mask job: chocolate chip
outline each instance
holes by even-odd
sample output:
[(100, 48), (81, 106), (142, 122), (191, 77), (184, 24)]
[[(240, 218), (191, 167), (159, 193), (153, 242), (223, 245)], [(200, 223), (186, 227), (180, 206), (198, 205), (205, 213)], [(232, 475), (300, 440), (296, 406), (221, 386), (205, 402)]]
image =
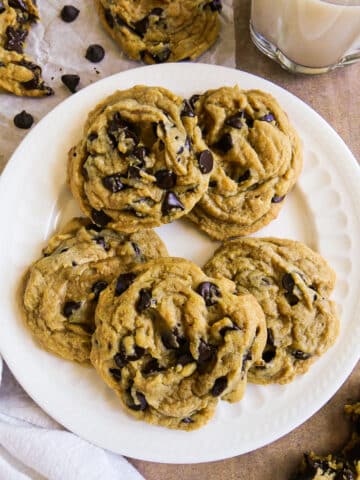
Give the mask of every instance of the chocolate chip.
[(216, 397), (222, 394), (227, 387), (228, 382), (226, 376), (221, 377), (217, 378), (211, 390), (211, 392), (212, 396)]
[(115, 363), (120, 369), (124, 367), (128, 363), (123, 353), (118, 352), (120, 353), (115, 354), (114, 358), (113, 358)]
[(137, 243), (133, 242), (131, 242), (131, 244), (134, 250), (136, 256), (139, 257), (141, 256), (141, 251)]
[(216, 348), (213, 346), (208, 344), (204, 341), (200, 339), (198, 350), (199, 356), (197, 362), (199, 366), (203, 366), (206, 365), (212, 361), (216, 355)]
[(79, 309), (81, 306), (81, 302), (69, 301), (65, 303), (63, 309), (63, 315), (67, 318), (68, 318), (72, 315), (74, 311)]
[(190, 418), (190, 417), (186, 417), (181, 420), (183, 422), (181, 423), (190, 424), (195, 422)]
[(3, 1), (0, 0), (0, 14), (2, 14), (6, 9), (4, 5)]
[(218, 287), (214, 284), (209, 282), (203, 282), (197, 287), (196, 292), (203, 297), (206, 306), (211, 306), (216, 304), (221, 296), (221, 294)]
[(121, 370), (116, 368), (111, 368), (110, 367), (109, 372), (117, 382), (120, 382), (121, 380)]
[(297, 360), (305, 360), (311, 357), (312, 355), (303, 351), (296, 349), (297, 350), (292, 350), (291, 353)]
[(145, 375), (149, 375), (149, 374), (163, 370), (162, 366), (161, 368), (160, 366), (157, 359), (153, 358), (142, 368), (142, 373)]
[(72, 261), (72, 266), (75, 267), (78, 265), (76, 261)]
[(71, 93), (75, 93), (79, 83), (80, 79), (79, 75), (73, 74), (66, 74), (61, 76), (61, 80), (66, 87), (68, 88)]
[(108, 249), (110, 248), (106, 245), (105, 238), (102, 236), (97, 236), (92, 239), (106, 251), (110, 250)]
[(14, 117), (13, 121), (16, 127), (22, 129), (30, 129), (33, 124), (34, 120), (32, 115), (23, 110), (23, 111), (19, 113)]
[(220, 139), (214, 146), (216, 148), (220, 150), (224, 153), (227, 153), (233, 147), (233, 143), (232, 138), (230, 133), (225, 133)]
[(98, 63), (103, 60), (104, 56), (105, 56), (105, 52), (104, 48), (100, 45), (96, 44), (91, 44), (87, 49), (85, 56), (86, 59), (93, 63)]
[(24, 0), (8, 0), (8, 4), (10, 7), (19, 9), (24, 12), (28, 12), (28, 8), (26, 4), (22, 1)]
[(161, 336), (161, 340), (164, 346), (168, 349), (177, 349), (178, 347), (178, 345), (176, 337), (171, 331), (165, 331), (167, 332), (163, 332)]
[(134, 349), (134, 353), (130, 355), (126, 355), (126, 354), (124, 351), (123, 354), (127, 361), (134, 361), (138, 360), (144, 355), (145, 351), (143, 348), (136, 345), (135, 345)]
[(213, 0), (208, 4), (210, 8), (214, 13), (216, 11), (221, 12), (222, 8), (222, 5), (221, 0)]
[(145, 396), (140, 392), (136, 392), (137, 402), (138, 400), (139, 404), (135, 404), (135, 403), (128, 404), (128, 408), (129, 408), (136, 411), (144, 411), (148, 405)]
[(222, 328), (219, 332), (222, 336), (226, 336), (224, 335), (229, 331), (239, 331), (241, 330), (239, 326), (235, 324), (232, 324), (232, 326), (227, 326)]
[(243, 110), (242, 110), (237, 113), (227, 118), (224, 123), (227, 125), (237, 129), (239, 129), (243, 128), (244, 124), (245, 115), (245, 111)]
[(60, 14), (61, 17), (64, 22), (69, 23), (73, 22), (78, 16), (80, 11), (75, 7), (71, 5), (67, 5), (63, 7)]
[(282, 202), (285, 198), (285, 194), (284, 196), (280, 196), (274, 195), (272, 198), (271, 202), (274, 203), (278, 203)]
[(12, 26), (8, 26), (5, 33), (6, 33), (6, 40), (4, 46), (5, 49), (9, 51), (15, 51), (18, 53), (22, 53), (23, 51), (23, 44), (25, 40), (28, 33), (26, 30), (16, 29)]
[(213, 167), (213, 157), (212, 153), (208, 150), (203, 150), (198, 156), (198, 162), (201, 173), (206, 174), (212, 171)]
[(88, 135), (88, 140), (91, 142), (97, 139), (98, 138), (98, 134), (95, 132), (93, 132)]
[(156, 16), (160, 16), (158, 17), (162, 16), (163, 12), (163, 9), (159, 7), (155, 8), (153, 8), (150, 13), (149, 16), (151, 15)]
[(117, 193), (125, 188), (125, 186), (121, 181), (121, 175), (120, 173), (116, 173), (102, 178), (102, 183), (104, 187), (108, 190), (113, 193)]
[(143, 38), (146, 33), (147, 30), (149, 25), (149, 21), (148, 17), (144, 17), (144, 18), (134, 24), (134, 29), (137, 34), (142, 38)]
[(295, 295), (293, 293), (287, 292), (286, 294), (285, 292), (285, 297), (288, 302), (290, 306), (294, 306), (299, 303), (299, 298)]
[(147, 50), (144, 50), (140, 52), (140, 56), (142, 60), (148, 63), (153, 63), (153, 62), (157, 63), (161, 63), (166, 62), (169, 58), (171, 54), (171, 50), (167, 47), (165, 47), (164, 50), (156, 54), (153, 54)]
[(281, 280), (283, 288), (288, 292), (292, 292), (295, 286), (295, 282), (291, 274), (290, 273), (286, 273), (282, 276), (282, 280)]
[(185, 148), (187, 148), (190, 152), (191, 148), (191, 140), (189, 136), (186, 136), (185, 142), (184, 144)]
[(170, 189), (176, 186), (177, 177), (176, 173), (169, 170), (165, 170), (160, 170), (155, 173), (156, 180), (156, 184), (159, 188), (164, 189)]
[(272, 361), (276, 355), (276, 348), (272, 346), (269, 346), (267, 345), (264, 350), (262, 356), (262, 358), (266, 364)]
[(247, 125), (249, 129), (253, 127), (254, 123), (254, 119), (246, 112), (244, 114), (245, 116), (245, 120)]
[(191, 351), (187, 351), (178, 355), (176, 360), (177, 364), (184, 366), (195, 361), (190, 352)]
[(118, 278), (116, 283), (115, 290), (115, 296), (119, 296), (120, 295), (127, 290), (134, 281), (136, 277), (135, 273), (130, 272), (130, 273), (121, 274)]
[(213, 188), (217, 187), (218, 183), (217, 185), (217, 181), (210, 181), (209, 183), (209, 187)]
[(250, 170), (246, 170), (238, 179), (238, 183), (241, 183), (246, 181), (251, 177), (251, 173)]
[(200, 99), (200, 95), (196, 94), (195, 94), (190, 97), (189, 102), (192, 108), (195, 109), (195, 103)]
[[(128, 169), (127, 176), (129, 179), (133, 179), (137, 180), (141, 179), (141, 169), (138, 167), (134, 166), (130, 166)], [(124, 188), (126, 187), (124, 184)]]
[(267, 345), (275, 346), (274, 345), (274, 337), (273, 332), (271, 328), (268, 328), (267, 331)]
[[(132, 154), (134, 156), (141, 162), (141, 166), (143, 166), (145, 161), (145, 158), (148, 152), (147, 151), (146, 147), (142, 146), (138, 146), (133, 149)], [(137, 142), (134, 143), (138, 143), (138, 139), (136, 137)], [(125, 133), (128, 133), (129, 129), (128, 131)], [(134, 138), (133, 136), (132, 138)]]
[(147, 289), (141, 289), (139, 293), (139, 297), (137, 301), (135, 306), (136, 310), (138, 313), (142, 313), (142, 312), (150, 307), (152, 303), (152, 298), (151, 291)]
[(105, 281), (99, 280), (93, 284), (91, 289), (92, 291), (95, 295), (94, 300), (98, 300), (100, 294), (108, 285), (109, 284)]
[(184, 104), (183, 108), (181, 112), (181, 116), (194, 117), (195, 117), (195, 114), (191, 105), (188, 100), (184, 100)]
[(107, 23), (110, 28), (113, 28), (115, 24), (115, 22), (114, 18), (111, 13), (110, 9), (104, 9), (104, 16)]
[(173, 209), (177, 209), (184, 210), (185, 208), (181, 201), (179, 199), (176, 194), (170, 191), (171, 192), (166, 192), (164, 198), (162, 205), (162, 215), (166, 215), (170, 214)]
[(269, 113), (259, 118), (260, 121), (270, 122), (275, 121), (275, 118), (273, 114), (271, 113)]
[(85, 226), (86, 231), (87, 230), (93, 230), (97, 232), (100, 232), (102, 229), (103, 228), (93, 223), (91, 223)]
[(112, 218), (107, 215), (103, 210), (97, 210), (93, 208), (91, 212), (91, 217), (94, 222), (98, 225), (99, 225), (103, 227), (107, 225), (111, 220), (112, 222)]

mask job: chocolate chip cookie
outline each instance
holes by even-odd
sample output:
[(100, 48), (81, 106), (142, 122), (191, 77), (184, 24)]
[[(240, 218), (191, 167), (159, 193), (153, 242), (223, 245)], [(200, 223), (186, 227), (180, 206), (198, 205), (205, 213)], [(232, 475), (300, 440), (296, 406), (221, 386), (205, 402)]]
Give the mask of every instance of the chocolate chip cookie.
[(262, 362), (249, 370), (248, 381), (261, 384), (276, 383), (287, 383), (293, 380), (295, 376), (306, 372), (312, 363), (334, 343), (339, 331), (339, 322), (335, 303), (328, 299), (335, 285), (335, 274), (323, 258), (305, 245), (297, 241), (273, 238), (246, 238), (225, 242), (215, 253), (204, 269), (207, 274), (212, 276), (221, 275), (234, 281), (241, 292), (249, 292), (256, 297), (265, 313), (267, 326), (267, 343), (262, 356)]
[(41, 68), (33, 62), (31, 58), (24, 54), (23, 50), (25, 41), (31, 25), (37, 21), (39, 17), (35, 1), (31, 0), (0, 0), (0, 89), (13, 93), (20, 96), (28, 96), (37, 97), (49, 95), (53, 93), (52, 89), (46, 85), (41, 77)]
[(26, 315), (26, 324), (36, 339), (43, 348), (63, 358), (80, 362), (87, 362), (89, 358), (92, 334), (94, 330), (94, 311), (100, 294), (115, 277), (137, 264), (156, 257), (167, 254), (165, 246), (153, 231), (147, 230), (130, 235), (100, 228), (86, 219), (77, 218), (71, 221), (61, 232), (50, 239), (48, 245), (43, 251), (43, 257), (35, 262), (28, 271), (26, 277), (23, 303)]
[(130, 58), (150, 63), (173, 62), (183, 60), (191, 60), (197, 58), (215, 42), (219, 33), (219, 21), (218, 14), (221, 9), (221, 0), (167, 0), (163, 1), (155, 0), (140, 0), (136, 2), (125, 0), (95, 0), (99, 16), (105, 28), (122, 49)]
[(230, 237), (251, 234), (266, 225), (278, 215), (286, 196), (294, 185), (300, 173), (302, 165), (302, 155), (300, 141), (286, 114), (272, 96), (264, 92), (256, 90), (245, 91), (236, 86), (207, 91), (202, 95), (195, 95), (189, 100), (199, 118), (199, 124), (202, 129), (204, 138), (216, 158), (216, 167), (212, 172), (208, 190), (200, 201), (187, 217), (194, 222), (204, 231), (213, 238), (223, 240)]
[(90, 113), (85, 126), (83, 137), (79, 144), (69, 152), (68, 177), (71, 190), (84, 213), (100, 226), (108, 225), (121, 231), (131, 232), (144, 228), (151, 228), (174, 220), (189, 212), (207, 189), (210, 173), (213, 167), (213, 158), (202, 138), (196, 117), (189, 103), (164, 88), (158, 87), (136, 86), (128, 90), (119, 91), (107, 98)]
[(260, 360), (266, 337), (265, 322), (263, 312), (254, 297), (248, 294), (240, 295), (235, 291), (235, 284), (227, 279), (213, 279), (206, 276), (201, 269), (191, 262), (180, 258), (162, 258), (137, 267), (130, 272), (121, 275), (103, 292), (96, 310), (96, 328), (92, 343), (91, 360), (101, 377), (119, 396), (126, 410), (137, 418), (155, 424), (178, 429), (190, 430), (200, 427), (211, 418), (219, 398), (232, 402), (240, 400), (244, 392), (247, 372), (250, 366)]

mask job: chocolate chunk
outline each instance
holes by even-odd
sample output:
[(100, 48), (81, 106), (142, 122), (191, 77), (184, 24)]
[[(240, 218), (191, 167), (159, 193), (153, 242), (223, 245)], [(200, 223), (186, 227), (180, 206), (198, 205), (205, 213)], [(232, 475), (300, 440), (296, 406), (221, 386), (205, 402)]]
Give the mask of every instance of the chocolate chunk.
[(211, 390), (211, 392), (212, 396), (216, 397), (222, 394), (227, 387), (228, 382), (226, 376), (221, 377), (217, 378)]
[(100, 294), (108, 285), (109, 284), (105, 281), (99, 280), (93, 284), (91, 289), (92, 291), (95, 295), (94, 300), (98, 300)]
[(156, 54), (153, 54), (147, 50), (144, 50), (140, 52), (140, 56), (142, 60), (146, 62), (147, 60), (151, 61), (146, 63), (161, 63), (166, 62), (169, 58), (171, 54), (171, 50), (167, 47), (165, 47), (164, 50)]
[(73, 74), (66, 74), (61, 76), (61, 80), (66, 87), (68, 88), (71, 93), (75, 93), (79, 83), (80, 79), (79, 75)]
[(204, 340), (200, 340), (198, 351), (199, 356), (197, 361), (198, 365), (202, 367), (206, 365), (212, 361), (215, 358), (216, 354), (216, 349), (214, 346), (207, 344)]
[(141, 169), (138, 167), (134, 166), (130, 166), (128, 170), (127, 175), (129, 179), (133, 179), (137, 180), (141, 179), (141, 173), (140, 175)]
[(150, 307), (152, 303), (152, 300), (151, 291), (147, 289), (141, 289), (139, 293), (139, 297), (137, 301), (135, 306), (136, 310), (138, 313), (142, 313), (142, 312)]
[(85, 56), (86, 59), (93, 63), (98, 63), (103, 60), (104, 56), (105, 56), (105, 52), (104, 48), (100, 45), (96, 44), (91, 44), (87, 49)]
[(19, 113), (14, 117), (13, 121), (16, 127), (22, 129), (30, 129), (33, 124), (34, 120), (32, 115), (24, 110), (23, 111)]
[(98, 134), (95, 132), (93, 132), (89, 134), (88, 137), (88, 141), (92, 142), (93, 141), (97, 139), (98, 138)]
[(120, 115), (117, 111), (109, 122), (107, 130), (108, 133), (117, 133), (120, 129), (127, 128), (129, 125)]
[(208, 5), (213, 12), (217, 11), (220, 12), (221, 12), (222, 8), (222, 5), (221, 0), (212, 0)]
[(281, 196), (274, 195), (271, 201), (273, 203), (278, 203), (282, 202), (285, 198), (285, 195)]
[(114, 28), (115, 22), (114, 18), (111, 13), (110, 9), (104, 9), (104, 16), (107, 23), (110, 28)]
[(260, 121), (270, 122), (275, 121), (275, 118), (273, 114), (271, 113), (269, 113), (259, 118)]
[(157, 359), (156, 358), (152, 358), (142, 369), (142, 373), (145, 375), (149, 375), (149, 374), (163, 370), (163, 369), (159, 364)]
[(230, 133), (225, 133), (220, 139), (214, 146), (216, 148), (220, 150), (224, 153), (227, 153), (233, 147), (233, 143), (232, 138)]
[(2, 14), (5, 10), (6, 9), (4, 5), (4, 2), (0, 0), (0, 14)]
[(69, 23), (73, 22), (78, 16), (80, 11), (75, 7), (71, 5), (67, 5), (63, 7), (60, 14), (61, 17), (64, 22)]
[(295, 282), (291, 274), (290, 273), (286, 273), (282, 276), (282, 280), (281, 280), (283, 288), (288, 292), (292, 292), (295, 286)]
[(165, 193), (164, 199), (162, 205), (162, 215), (166, 215), (170, 214), (173, 209), (177, 209), (184, 210), (185, 208), (184, 206), (175, 193), (174, 193), (170, 191)]
[(128, 404), (128, 408), (129, 408), (136, 411), (144, 411), (148, 405), (145, 396), (140, 392), (136, 392), (137, 401), (140, 403), (136, 404), (134, 403)]
[(146, 33), (147, 30), (149, 25), (149, 21), (148, 17), (144, 17), (144, 18), (134, 24), (134, 29), (137, 34), (142, 38), (143, 38)]
[(216, 304), (221, 296), (221, 294), (218, 288), (215, 284), (208, 282), (203, 282), (197, 287), (196, 292), (203, 297), (205, 303), (208, 307)]
[(178, 347), (178, 345), (176, 337), (173, 332), (169, 331), (167, 331), (162, 333), (161, 338), (163, 345), (168, 349), (177, 349)]
[(200, 95), (196, 94), (195, 94), (191, 96), (189, 100), (190, 106), (191, 104), (192, 109), (195, 109), (195, 103), (200, 99)]
[(81, 302), (69, 301), (65, 303), (63, 309), (63, 315), (67, 318), (68, 318), (72, 315), (74, 311), (79, 309), (81, 306)]
[(33, 73), (33, 78), (30, 80), (25, 82), (21, 82), (21, 84), (26, 90), (30, 90), (37, 89), (45, 92), (45, 95), (51, 95), (54, 93), (52, 89), (46, 85), (41, 79), (41, 68), (37, 65), (31, 62), (30, 62), (23, 59), (19, 61), (14, 63), (23, 67), (27, 69)]
[(104, 187), (108, 190), (113, 193), (117, 193), (124, 189), (125, 185), (121, 182), (121, 175), (120, 173), (116, 173), (102, 178), (102, 183)]
[(176, 173), (169, 170), (160, 170), (155, 173), (156, 181), (156, 185), (160, 188), (165, 190), (168, 189), (175, 187), (176, 183), (177, 177)]
[(262, 358), (266, 364), (272, 361), (276, 355), (276, 348), (270, 345), (267, 345), (262, 355)]
[(127, 290), (134, 281), (136, 277), (135, 273), (130, 272), (130, 273), (121, 274), (118, 278), (116, 283), (115, 290), (115, 296), (119, 296), (120, 295)]
[(117, 382), (120, 382), (121, 380), (121, 370), (116, 368), (111, 368), (110, 367), (109, 372)]
[(189, 136), (186, 136), (185, 142), (184, 145), (190, 152), (191, 149), (191, 140)]
[(237, 129), (239, 129), (243, 128), (244, 124), (245, 116), (245, 112), (246, 111), (242, 110), (237, 113), (227, 118), (224, 123), (227, 125)]
[(248, 180), (251, 176), (251, 174), (250, 170), (246, 170), (238, 179), (238, 183), (241, 183)]
[(190, 417), (186, 417), (181, 420), (183, 422), (181, 423), (190, 424), (195, 422), (190, 418)]
[(290, 292), (286, 292), (288, 293), (285, 293), (285, 297), (288, 302), (291, 305), (289, 306), (294, 306), (299, 303), (299, 298), (297, 296)]
[(115, 354), (114, 358), (113, 358), (115, 363), (120, 369), (124, 367), (128, 363), (123, 353), (119, 352), (120, 353)]
[(134, 361), (138, 360), (144, 355), (145, 351), (143, 348), (136, 345), (135, 345), (134, 349), (134, 353), (130, 355), (126, 355), (126, 354), (124, 351), (123, 354), (127, 361)]
[(201, 172), (201, 173), (206, 174), (212, 171), (213, 167), (213, 157), (212, 153), (208, 150), (205, 150), (199, 153), (198, 160), (199, 168)]
[(93, 208), (91, 212), (91, 217), (94, 222), (98, 225), (99, 225), (103, 227), (107, 225), (111, 220), (112, 222), (112, 218), (107, 215), (103, 210), (97, 210)]
[(16, 29), (12, 26), (8, 26), (5, 33), (6, 33), (6, 40), (4, 44), (4, 48), (9, 51), (15, 51), (18, 53), (22, 53), (23, 51), (23, 45), (25, 40), (28, 33), (26, 30)]
[(191, 105), (188, 100), (184, 100), (184, 104), (183, 108), (181, 112), (181, 116), (194, 117), (195, 117), (195, 114)]
[(307, 353), (297, 349), (293, 350), (292, 349), (291, 354), (298, 360), (304, 360), (309, 359), (312, 355), (309, 353)]

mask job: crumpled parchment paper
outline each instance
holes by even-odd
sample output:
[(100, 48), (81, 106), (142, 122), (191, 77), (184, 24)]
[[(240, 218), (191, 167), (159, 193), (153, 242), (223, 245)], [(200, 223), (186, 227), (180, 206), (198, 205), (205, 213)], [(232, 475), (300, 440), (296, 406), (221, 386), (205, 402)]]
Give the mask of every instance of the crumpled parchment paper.
[[(11, 155), (28, 131), (19, 129), (14, 126), (13, 119), (16, 114), (24, 110), (32, 114), (34, 118), (34, 127), (39, 120), (59, 103), (71, 94), (61, 81), (61, 75), (66, 74), (78, 74), (80, 78), (79, 89), (88, 85), (100, 79), (121, 71), (142, 66), (142, 63), (129, 60), (121, 51), (117, 45), (108, 35), (100, 24), (94, 6), (93, 0), (38, 0), (38, 5), (40, 12), (40, 21), (32, 27), (25, 49), (43, 69), (43, 76), (46, 81), (56, 92), (52, 97), (36, 98), (17, 97), (13, 95), (0, 92), (0, 173), (8, 161)], [(235, 42), (233, 12), (233, 0), (223, 0), (223, 9), (221, 15), (222, 26), (220, 37), (216, 44), (196, 61), (200, 62), (235, 67)], [(85, 59), (86, 48), (91, 44), (101, 44), (105, 50), (105, 57), (100, 63), (94, 64)], [(76, 6), (81, 12), (75, 21), (71, 23), (64, 23), (59, 16), (62, 6), (70, 4)]]

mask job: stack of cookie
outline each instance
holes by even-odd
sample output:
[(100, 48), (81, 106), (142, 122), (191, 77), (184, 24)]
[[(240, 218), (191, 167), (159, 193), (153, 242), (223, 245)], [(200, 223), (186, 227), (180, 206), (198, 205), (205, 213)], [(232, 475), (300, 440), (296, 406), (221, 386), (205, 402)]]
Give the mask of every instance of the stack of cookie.
[(95, 0), (99, 16), (105, 28), (128, 56), (135, 60), (141, 60), (147, 63), (154, 63), (171, 62), (195, 59), (208, 49), (217, 39), (219, 32), (219, 21), (218, 14), (221, 10), (221, 0), (139, 0), (135, 2), (127, 0)]
[[(136, 86), (128, 90), (116, 92), (101, 103), (89, 114), (81, 141), (70, 150), (68, 164), (68, 184), (86, 219), (75, 219), (50, 240), (43, 257), (31, 265), (25, 280), (24, 303), (26, 323), (43, 348), (70, 360), (92, 363), (101, 377), (119, 396), (126, 410), (137, 418), (162, 426), (187, 430), (198, 428), (211, 418), (220, 398), (234, 403), (243, 397), (247, 381), (262, 384), (290, 382), (333, 344), (338, 333), (338, 320), (335, 305), (329, 298), (335, 283), (335, 274), (321, 256), (297, 241), (271, 238), (238, 238), (262, 227), (275, 217), (300, 173), (302, 161), (300, 143), (296, 133), (275, 99), (263, 92), (224, 87), (186, 100), (161, 87)], [(186, 216), (213, 238), (226, 240), (202, 270), (189, 260), (167, 257), (166, 247), (150, 228), (177, 220)]]

